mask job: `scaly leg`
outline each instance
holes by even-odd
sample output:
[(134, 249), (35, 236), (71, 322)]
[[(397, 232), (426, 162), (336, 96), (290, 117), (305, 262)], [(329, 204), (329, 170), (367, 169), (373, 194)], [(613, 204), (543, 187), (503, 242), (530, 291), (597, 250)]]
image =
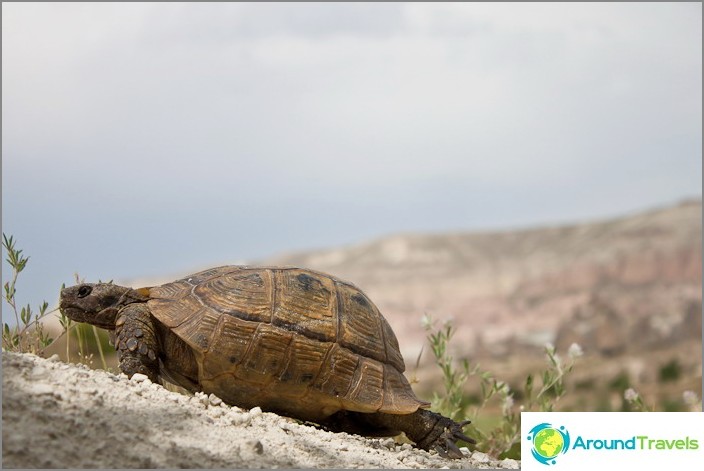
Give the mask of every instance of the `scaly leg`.
[(130, 378), (136, 373), (144, 374), (153, 382), (158, 382), (159, 372), (159, 344), (150, 312), (146, 305), (142, 303), (134, 303), (128, 305), (120, 311), (116, 320), (115, 339), (115, 347), (118, 353), (120, 370)]

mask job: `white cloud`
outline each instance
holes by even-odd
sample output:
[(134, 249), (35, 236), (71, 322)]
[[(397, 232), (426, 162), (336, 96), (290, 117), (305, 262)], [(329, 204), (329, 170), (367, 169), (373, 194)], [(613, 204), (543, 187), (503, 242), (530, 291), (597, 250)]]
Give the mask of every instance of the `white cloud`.
[(12, 3), (3, 3), (3, 230), (15, 234), (36, 262), (37, 296), (50, 298), (75, 269), (89, 278), (162, 274), (232, 257), (245, 260), (299, 247), (330, 246), (397, 231), (455, 229), (572, 220), (644, 207), (701, 192), (701, 3), (306, 3)]
[[(107, 167), (113, 175), (140, 182), (135, 198), (153, 197), (153, 181), (162, 186), (156, 200), (182, 197), (181, 189), (196, 177), (206, 182), (204, 193), (215, 193), (228, 184), (281, 187), (292, 180), (308, 182), (310, 191), (330, 195), (330, 187), (350, 192), (359, 186), (405, 190), (409, 184), (442, 186), (443, 179), (458, 179), (499, 189), (548, 186), (560, 181), (578, 185), (583, 176), (613, 171), (628, 185), (628, 169), (637, 164), (659, 168), (653, 149), (671, 136), (679, 136), (683, 150), (701, 138), (701, 4), (541, 3), (479, 3), (304, 4), (209, 3), (3, 4), (3, 113), (5, 164), (25, 172), (40, 165), (52, 166), (66, 183), (79, 177), (63, 169), (78, 167), (98, 173)], [(673, 167), (665, 180), (674, 193), (684, 169)], [(101, 192), (100, 179), (77, 180), (76, 185)]]

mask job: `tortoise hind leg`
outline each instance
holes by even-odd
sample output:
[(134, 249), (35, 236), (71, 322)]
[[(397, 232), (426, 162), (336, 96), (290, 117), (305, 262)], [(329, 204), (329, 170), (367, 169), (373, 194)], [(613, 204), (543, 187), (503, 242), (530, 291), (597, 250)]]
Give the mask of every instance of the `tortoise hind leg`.
[(456, 422), (439, 414), (423, 409), (418, 409), (415, 413), (404, 415), (388, 414), (379, 412), (371, 413), (346, 412), (335, 414), (327, 425), (330, 429), (371, 436), (390, 436), (403, 432), (420, 448), (427, 450), (435, 449), (440, 455), (455, 459), (463, 458), (463, 454), (456, 445), (457, 441), (462, 440), (471, 444), (476, 444), (475, 440), (464, 435), (462, 428), (471, 421)]

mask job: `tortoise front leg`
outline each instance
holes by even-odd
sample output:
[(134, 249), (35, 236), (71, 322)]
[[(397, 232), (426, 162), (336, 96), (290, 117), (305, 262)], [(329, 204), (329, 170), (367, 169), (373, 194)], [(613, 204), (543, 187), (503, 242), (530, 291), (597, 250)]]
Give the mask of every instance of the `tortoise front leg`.
[(119, 312), (116, 320), (115, 337), (115, 347), (118, 353), (120, 370), (130, 378), (136, 373), (144, 374), (153, 382), (157, 382), (159, 374), (159, 364), (158, 359), (159, 345), (151, 315), (145, 303), (134, 303), (128, 305)]

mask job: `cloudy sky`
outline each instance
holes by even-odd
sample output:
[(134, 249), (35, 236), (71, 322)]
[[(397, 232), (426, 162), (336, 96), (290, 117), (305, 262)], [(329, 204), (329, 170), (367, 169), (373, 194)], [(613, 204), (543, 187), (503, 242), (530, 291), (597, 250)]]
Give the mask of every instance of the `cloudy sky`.
[(14, 235), (31, 259), (19, 287), (20, 302), (56, 301), (58, 287), (78, 272), (88, 280), (162, 276), (204, 266), (256, 259), (294, 250), (351, 244), (398, 232), (500, 229), (570, 222), (613, 216), (702, 195), (702, 3), (407, 3), (370, 4), (126, 3), (2, 3), (2, 231)]

